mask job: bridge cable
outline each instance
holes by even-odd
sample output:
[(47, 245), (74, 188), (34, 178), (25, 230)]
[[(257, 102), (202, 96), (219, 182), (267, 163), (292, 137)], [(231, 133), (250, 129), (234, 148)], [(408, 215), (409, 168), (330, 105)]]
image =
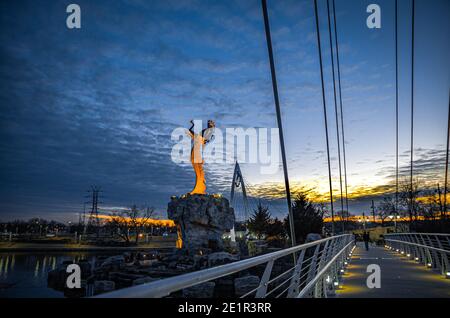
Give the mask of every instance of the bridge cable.
[[(288, 174), (285, 150), (283, 130), (282, 126), (281, 113), (279, 101), (277, 83), (275, 69), (272, 46), (272, 42), (271, 38), (270, 29), (269, 19), (266, 0), (261, 0), (262, 4), (262, 8), (264, 21), (265, 30), (271, 73), (273, 91), (278, 125), (281, 150), (283, 164), (283, 168), (286, 194), (288, 207), (289, 217), (290, 230), (292, 246), (296, 246), (296, 239), (295, 235), (294, 222), (292, 210), (291, 198)], [(295, 254), (294, 255), (294, 262), (296, 261)]]
[(339, 50), (337, 31), (337, 23), (335, 7), (335, 0), (333, 0), (333, 6), (334, 28), (335, 41), (336, 51), (336, 64), (337, 68), (338, 86), (340, 106), (341, 122), (342, 144), (343, 157), (344, 179), (345, 190), (346, 210), (347, 218), (349, 213), (348, 200), (347, 172), (346, 160), (345, 141), (344, 124), (343, 113), (343, 109), (341, 83), (340, 69)]
[[(278, 214), (282, 215), (283, 213), (271, 203), (269, 199), (264, 198), (266, 207), (269, 207), (269, 211), (272, 211), (277, 213)], [(243, 179), (245, 182), (248, 193), (257, 193), (257, 192), (246, 179), (244, 176)], [(258, 200), (261, 202), (261, 199)], [(251, 202), (251, 200), (248, 201)]]
[(412, 0), (412, 17), (411, 30), (412, 34), (411, 45), (411, 142), (410, 148), (411, 153), (410, 164), (410, 220), (411, 222), (414, 213), (413, 192), (413, 156), (414, 134), (414, 40), (415, 34), (414, 36), (415, 26), (414, 28), (415, 20), (414, 22), (415, 16), (415, 0)]
[(396, 118), (396, 182), (395, 205), (395, 210), (394, 217), (396, 218), (398, 214), (398, 209), (399, 187), (399, 112), (398, 99), (399, 95), (398, 84), (398, 0), (395, 0), (395, 63), (396, 67), (395, 71), (396, 93), (396, 104), (395, 108)]
[(326, 139), (327, 156), (329, 180), (330, 196), (330, 203), (332, 222), (332, 236), (335, 232), (334, 217), (333, 194), (331, 172), (331, 167), (329, 145), (328, 126), (327, 117), (326, 104), (324, 82), (322, 57), (322, 55), (320, 36), (319, 21), (317, 5), (317, 0), (314, 0), (314, 4), (316, 25), (316, 29), (318, 46), (319, 56), (320, 69), (322, 92), (322, 99), (324, 114), (325, 131)]
[(344, 211), (343, 188), (342, 174), (341, 163), (340, 138), (339, 128), (338, 109), (336, 91), (336, 86), (335, 71), (334, 62), (333, 47), (331, 27), (331, 20), (330, 15), (329, 0), (327, 0), (327, 6), (328, 28), (330, 48), (331, 62), (333, 84), (334, 96), (335, 119), (336, 123), (337, 148), (338, 153), (338, 157), (340, 188), (341, 213), (341, 220), (343, 234), (345, 232)]
[(448, 173), (449, 155), (449, 151), (450, 131), (450, 93), (449, 95), (448, 122), (447, 132), (446, 153), (445, 169), (445, 173), (444, 198), (444, 204), (443, 213), (444, 211), (443, 217), (446, 218), (447, 214), (447, 199), (448, 185), (447, 187), (448, 181)]

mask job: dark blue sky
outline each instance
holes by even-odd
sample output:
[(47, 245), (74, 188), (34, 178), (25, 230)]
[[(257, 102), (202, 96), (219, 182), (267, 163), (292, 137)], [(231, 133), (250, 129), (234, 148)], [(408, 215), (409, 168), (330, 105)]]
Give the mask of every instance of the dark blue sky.
[[(159, 213), (164, 214), (169, 197), (187, 192), (193, 187), (193, 171), (189, 165), (179, 166), (170, 161), (171, 133), (174, 128), (187, 125), (190, 119), (215, 119), (219, 127), (276, 127), (276, 123), (260, 0), (238, 1), (76, 1), (82, 9), (82, 29), (70, 30), (65, 27), (67, 1), (19, 1), (0, 2), (0, 163), (0, 219), (40, 216), (61, 220), (75, 219), (83, 206), (85, 192), (91, 184), (101, 185), (104, 191), (103, 208), (123, 207), (133, 204), (154, 206)], [(395, 85), (393, 1), (336, 0), (342, 76), (349, 188), (355, 199), (351, 201), (351, 211), (357, 214), (368, 208), (366, 196), (391, 183), (395, 157)], [(319, 196), (327, 192), (327, 170), (319, 69), (313, 6), (313, 1), (269, 1), (269, 10), (285, 132), (289, 171), (293, 187), (315, 187)], [(449, 87), (450, 54), (450, 3), (445, 0), (416, 0), (415, 139), (417, 166), (416, 173), (442, 183)], [(409, 156), (411, 2), (399, 0), (400, 141), (401, 165), (407, 167)], [(333, 187), (338, 191), (338, 169), (325, 1), (319, 1), (333, 166)], [(282, 190), (282, 172), (272, 176), (260, 175), (257, 165), (246, 164), (241, 169), (257, 194)], [(233, 165), (206, 165), (209, 191), (228, 194)], [(366, 6), (371, 3), (379, 4), (382, 11), (382, 28), (375, 30), (366, 28)]]

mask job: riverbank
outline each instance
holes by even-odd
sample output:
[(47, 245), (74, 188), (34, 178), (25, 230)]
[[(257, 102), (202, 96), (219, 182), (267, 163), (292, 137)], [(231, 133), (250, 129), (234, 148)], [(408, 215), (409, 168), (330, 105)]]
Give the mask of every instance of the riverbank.
[(27, 252), (64, 252), (75, 251), (98, 252), (115, 252), (138, 251), (152, 249), (174, 249), (176, 246), (174, 241), (158, 241), (156, 242), (151, 242), (143, 244), (139, 244), (138, 246), (101, 246), (78, 244), (57, 244), (59, 243), (51, 244), (28, 243), (20, 242), (0, 242), (0, 252), (10, 252), (14, 251)]

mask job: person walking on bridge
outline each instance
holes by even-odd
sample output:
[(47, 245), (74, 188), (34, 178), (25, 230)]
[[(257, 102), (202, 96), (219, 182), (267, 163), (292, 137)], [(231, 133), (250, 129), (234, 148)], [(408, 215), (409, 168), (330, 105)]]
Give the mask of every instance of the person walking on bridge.
[(370, 236), (368, 232), (364, 232), (363, 236), (363, 240), (365, 244), (365, 248), (367, 252), (369, 250), (369, 246)]

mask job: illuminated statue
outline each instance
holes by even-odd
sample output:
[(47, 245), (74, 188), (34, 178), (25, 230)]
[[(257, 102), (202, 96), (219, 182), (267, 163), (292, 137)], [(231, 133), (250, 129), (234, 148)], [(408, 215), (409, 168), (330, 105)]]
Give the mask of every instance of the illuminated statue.
[(196, 181), (194, 189), (189, 194), (206, 194), (206, 184), (204, 172), (203, 167), (204, 162), (202, 154), (203, 147), (213, 139), (213, 135), (215, 127), (215, 122), (209, 119), (207, 123), (207, 128), (202, 130), (200, 134), (196, 134), (194, 131), (194, 122), (191, 120), (192, 125), (189, 130), (189, 135), (193, 141), (191, 152), (191, 162), (195, 172), (196, 177)]

